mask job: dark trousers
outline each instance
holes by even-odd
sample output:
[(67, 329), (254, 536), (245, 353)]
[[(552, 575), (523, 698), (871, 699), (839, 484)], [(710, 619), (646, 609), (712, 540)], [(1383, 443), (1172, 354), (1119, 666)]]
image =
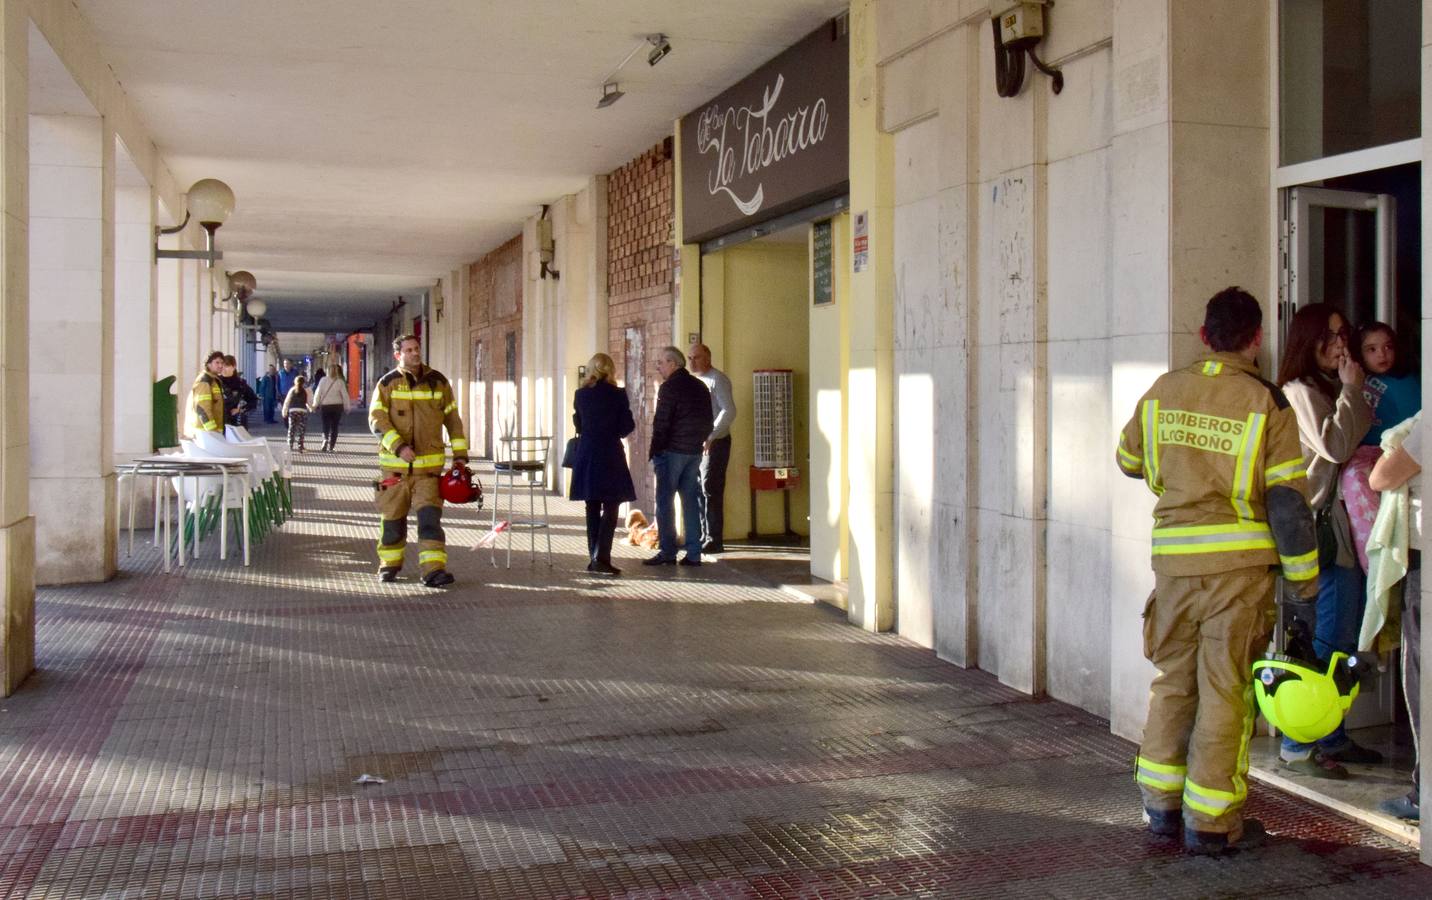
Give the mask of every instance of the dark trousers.
[(263, 416), (265, 424), (272, 424), (276, 422), (276, 416), (277, 400), (265, 397), (262, 401)]
[(586, 505), (586, 533), (590, 560), (594, 563), (610, 563), (614, 535), (618, 519), (618, 511), (622, 501), (602, 500), (587, 500)]
[(704, 455), (700, 466), (702, 543), (722, 544), (724, 531), (724, 494), (732, 441), (729, 436), (712, 441), (710, 450)]
[(325, 448), (335, 448), (339, 430), (344, 411), (342, 404), (326, 404), (319, 407), (321, 417)]

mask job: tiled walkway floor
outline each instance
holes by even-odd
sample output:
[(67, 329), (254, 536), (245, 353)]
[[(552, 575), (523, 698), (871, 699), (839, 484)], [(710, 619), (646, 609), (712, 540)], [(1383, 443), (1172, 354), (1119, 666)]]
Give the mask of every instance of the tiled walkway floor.
[[(727, 559), (699, 570), (643, 570), (628, 550), (621, 581), (599, 581), (582, 574), (583, 529), (573, 505), (556, 501), (558, 564), (495, 569), (468, 546), (479, 532), (469, 509), (448, 514), (456, 587), (433, 592), (412, 581), (380, 586), (373, 577), (369, 437), (353, 430), (337, 455), (306, 454), (298, 469), (299, 516), (257, 550), (251, 571), (206, 556), (181, 575), (160, 575), (154, 550), (125, 561), (125, 572), (111, 584), (41, 591), (38, 671), (0, 711), (0, 893), (32, 897), (792, 897), (1429, 896), (1432, 876), (1407, 850), (1313, 807), (1255, 786), (1251, 804), (1279, 837), (1268, 848), (1230, 860), (1193, 859), (1144, 839), (1130, 769), (1132, 746), (1109, 735), (1106, 723), (1062, 704), (1030, 700), (981, 673), (961, 671), (890, 635), (871, 635), (760, 580), (761, 563)], [(371, 787), (352, 783), (363, 772), (388, 779)]]

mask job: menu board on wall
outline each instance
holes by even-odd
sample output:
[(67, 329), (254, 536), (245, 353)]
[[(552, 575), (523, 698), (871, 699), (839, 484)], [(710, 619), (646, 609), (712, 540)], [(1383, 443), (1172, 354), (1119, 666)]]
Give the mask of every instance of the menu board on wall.
[(814, 223), (812, 234), (812, 276), (813, 304), (818, 305), (833, 303), (833, 255), (832, 224), (830, 219)]

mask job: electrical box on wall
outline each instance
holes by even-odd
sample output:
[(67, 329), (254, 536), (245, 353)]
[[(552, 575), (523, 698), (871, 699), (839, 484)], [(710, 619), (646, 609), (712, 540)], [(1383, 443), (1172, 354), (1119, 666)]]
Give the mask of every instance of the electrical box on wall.
[(1004, 0), (991, 5), (1000, 10), (995, 16), (999, 21), (1002, 40), (1005, 46), (1014, 46), (1026, 43), (1034, 43), (1045, 36), (1044, 19), (1044, 9), (1045, 3), (1040, 0), (1028, 0), (1012, 4)]

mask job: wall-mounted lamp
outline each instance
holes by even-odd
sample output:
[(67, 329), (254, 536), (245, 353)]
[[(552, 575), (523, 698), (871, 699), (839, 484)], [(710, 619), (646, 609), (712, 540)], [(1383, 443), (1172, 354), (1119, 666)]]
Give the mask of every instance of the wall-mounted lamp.
[(262, 317), (267, 311), (267, 306), (265, 302), (258, 298), (252, 298), (245, 304), (245, 310), (249, 316), (256, 320)]
[[(155, 227), (155, 259), (195, 259), (205, 261), (208, 268), (213, 268), (214, 262), (222, 258), (222, 253), (214, 248), (214, 233), (227, 219), (234, 209), (235, 199), (233, 192), (225, 183), (216, 179), (202, 179), (192, 185), (186, 195), (186, 209), (184, 219), (179, 225), (168, 228)], [(202, 251), (162, 250), (157, 245), (160, 236), (178, 233), (186, 227), (191, 218), (196, 219), (206, 232), (206, 249)]]
[(644, 48), (649, 46), (652, 48), (647, 57), (648, 64), (653, 67), (671, 53), (672, 46), (665, 33), (652, 33), (645, 36), (603, 80), (601, 96), (595, 108), (600, 109), (609, 107), (625, 96), (615, 77), (633, 57)]
[(1051, 89), (1056, 95), (1062, 92), (1064, 77), (1061, 71), (1044, 63), (1035, 52), (1035, 48), (1047, 34), (1046, 8), (1054, 5), (1051, 0), (995, 0), (991, 4), (997, 94), (1002, 97), (1015, 97), (1021, 92), (1025, 77), (1024, 59), (1026, 55), (1037, 70), (1051, 78)]
[(221, 297), (217, 291), (212, 297), (214, 311), (238, 314), (244, 301), (249, 299), (256, 290), (256, 279), (251, 273), (245, 270), (234, 272), (224, 272), (221, 277), (223, 288)]

